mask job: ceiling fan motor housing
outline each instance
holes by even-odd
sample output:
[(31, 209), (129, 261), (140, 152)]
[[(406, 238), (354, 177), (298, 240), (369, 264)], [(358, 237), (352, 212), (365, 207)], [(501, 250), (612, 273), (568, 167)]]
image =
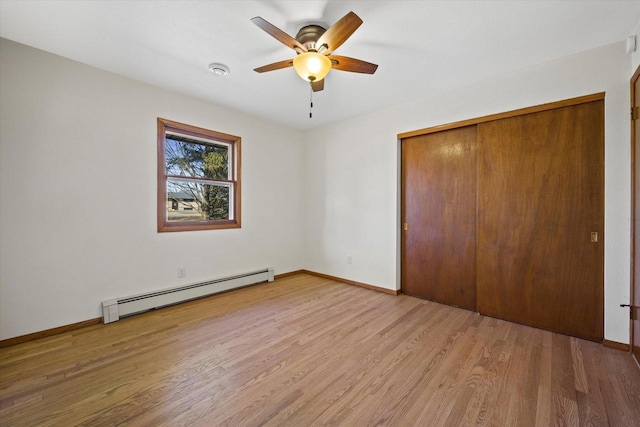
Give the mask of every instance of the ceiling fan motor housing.
[(296, 36), (296, 40), (303, 45), (309, 50), (317, 51), (316, 43), (318, 39), (323, 35), (326, 30), (325, 28), (319, 25), (312, 24), (302, 27), (298, 32)]

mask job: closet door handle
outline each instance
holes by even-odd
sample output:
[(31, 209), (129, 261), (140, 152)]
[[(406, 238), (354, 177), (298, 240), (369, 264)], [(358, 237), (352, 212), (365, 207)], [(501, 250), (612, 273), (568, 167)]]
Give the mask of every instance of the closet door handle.
[(620, 304), (620, 307), (628, 307), (630, 308), (629, 313), (630, 311), (630, 319), (632, 320), (636, 319), (634, 317), (634, 308), (636, 309), (640, 309), (640, 306), (638, 306), (630, 304)]

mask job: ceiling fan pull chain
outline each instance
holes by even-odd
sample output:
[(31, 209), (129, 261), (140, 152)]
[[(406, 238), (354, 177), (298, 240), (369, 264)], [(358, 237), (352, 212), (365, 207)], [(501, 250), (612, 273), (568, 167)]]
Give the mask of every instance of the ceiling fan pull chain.
[(312, 118), (313, 100), (313, 91), (311, 87), (310, 88), (310, 111), (309, 115), (310, 119)]

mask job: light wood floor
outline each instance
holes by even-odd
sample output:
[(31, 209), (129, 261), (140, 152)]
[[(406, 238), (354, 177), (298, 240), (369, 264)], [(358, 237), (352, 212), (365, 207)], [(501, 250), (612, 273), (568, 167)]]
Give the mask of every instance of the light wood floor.
[(498, 426), (561, 425), (640, 426), (640, 371), (628, 354), (590, 342), (482, 316), (466, 311), (406, 296), (392, 296), (303, 274), (121, 320), (0, 350), (0, 424), (4, 426), (145, 425), (308, 426), (312, 425), (389, 426), (493, 425)]

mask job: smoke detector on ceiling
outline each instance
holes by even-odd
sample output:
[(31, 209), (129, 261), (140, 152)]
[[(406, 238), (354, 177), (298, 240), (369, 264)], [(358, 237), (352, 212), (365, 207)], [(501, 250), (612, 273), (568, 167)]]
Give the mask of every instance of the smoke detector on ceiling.
[(216, 76), (222, 77), (226, 77), (230, 72), (230, 71), (229, 67), (223, 64), (219, 63), (211, 63), (208, 67), (209, 72)]

